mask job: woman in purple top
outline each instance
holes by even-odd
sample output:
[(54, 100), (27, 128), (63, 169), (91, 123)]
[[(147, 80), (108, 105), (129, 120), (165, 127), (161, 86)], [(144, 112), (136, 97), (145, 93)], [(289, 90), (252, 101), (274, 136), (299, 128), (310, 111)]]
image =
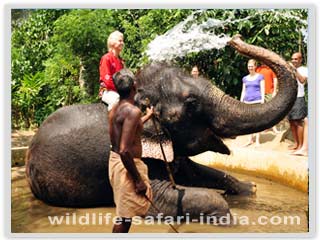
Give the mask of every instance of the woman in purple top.
[[(264, 103), (265, 89), (265, 83), (263, 75), (256, 72), (257, 64), (257, 63), (254, 59), (250, 59), (248, 62), (247, 69), (248, 67), (249, 74), (244, 77), (243, 76), (242, 83), (243, 81), (242, 87), (242, 91), (240, 101), (245, 103), (248, 104), (260, 104)], [(248, 146), (252, 144), (254, 141), (254, 136), (256, 136), (256, 146), (260, 146), (259, 137), (260, 139), (260, 135), (258, 132), (257, 134), (253, 134), (251, 135), (248, 143), (243, 146)]]

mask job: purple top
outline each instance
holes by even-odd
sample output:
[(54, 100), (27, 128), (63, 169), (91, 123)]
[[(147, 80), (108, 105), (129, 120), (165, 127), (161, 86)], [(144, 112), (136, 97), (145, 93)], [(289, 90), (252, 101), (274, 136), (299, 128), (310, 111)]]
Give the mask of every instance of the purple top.
[(245, 91), (244, 100), (245, 102), (249, 102), (258, 101), (262, 99), (261, 92), (260, 83), (263, 79), (264, 81), (264, 76), (261, 74), (257, 74), (253, 80), (251, 78), (249, 81), (249, 75), (243, 77), (242, 81), (245, 85)]

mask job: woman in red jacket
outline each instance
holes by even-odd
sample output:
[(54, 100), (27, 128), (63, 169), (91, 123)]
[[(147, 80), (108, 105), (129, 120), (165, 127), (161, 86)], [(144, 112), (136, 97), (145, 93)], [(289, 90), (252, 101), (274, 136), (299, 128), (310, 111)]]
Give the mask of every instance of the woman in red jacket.
[(103, 102), (108, 103), (108, 110), (110, 111), (115, 104), (119, 101), (119, 95), (114, 85), (112, 77), (114, 73), (119, 71), (124, 68), (124, 63), (123, 59), (119, 56), (124, 46), (123, 35), (120, 31), (113, 31), (109, 36), (107, 41), (108, 51), (105, 55), (103, 55), (100, 61), (100, 65), (99, 69), (100, 73), (100, 83), (99, 96)]

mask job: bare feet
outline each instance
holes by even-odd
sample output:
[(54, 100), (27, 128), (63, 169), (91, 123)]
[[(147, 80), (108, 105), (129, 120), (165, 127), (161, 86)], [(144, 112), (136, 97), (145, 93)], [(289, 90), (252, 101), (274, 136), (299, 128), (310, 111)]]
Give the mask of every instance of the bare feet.
[(290, 155), (301, 156), (308, 156), (308, 151), (304, 149), (300, 149), (291, 153), (290, 154)]
[(297, 150), (298, 148), (298, 146), (296, 145), (290, 145), (288, 148), (288, 150)]

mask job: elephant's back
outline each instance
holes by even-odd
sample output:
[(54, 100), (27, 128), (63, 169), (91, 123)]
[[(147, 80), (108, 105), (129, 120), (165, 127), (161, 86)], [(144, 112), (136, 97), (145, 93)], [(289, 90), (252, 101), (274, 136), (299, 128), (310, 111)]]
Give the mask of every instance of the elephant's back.
[(29, 147), (26, 163), (26, 171), (28, 180), (31, 188), (35, 196), (47, 202), (55, 205), (74, 206), (83, 206), (98, 205), (104, 203), (112, 202), (112, 194), (110, 195), (110, 186), (108, 182), (108, 162), (110, 142), (108, 128), (107, 108), (102, 104), (90, 104), (86, 105), (75, 105), (62, 108), (50, 115), (43, 123), (34, 137)]
[(36, 135), (35, 136), (34, 140), (40, 140), (44, 143), (48, 142), (60, 137), (60, 141), (64, 139), (60, 136), (66, 136), (75, 137), (83, 133), (83, 131), (95, 132), (97, 136), (98, 135), (103, 134), (102, 131), (108, 131), (107, 125), (108, 127), (107, 108), (102, 104), (92, 104), (82, 105), (73, 105), (61, 108), (56, 111), (49, 116), (41, 125)]

